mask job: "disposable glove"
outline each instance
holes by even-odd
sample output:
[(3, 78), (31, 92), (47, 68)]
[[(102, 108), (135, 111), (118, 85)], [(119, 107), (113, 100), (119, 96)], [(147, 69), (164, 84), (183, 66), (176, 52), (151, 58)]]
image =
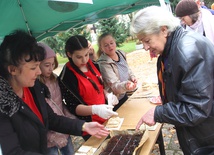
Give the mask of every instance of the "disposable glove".
[(108, 119), (109, 118), (113, 115), (118, 115), (118, 113), (117, 113), (112, 110), (113, 108), (113, 106), (107, 105), (103, 104), (105, 105), (92, 105), (92, 114), (95, 114), (104, 119)]
[(108, 105), (114, 106), (118, 104), (119, 102), (118, 97), (117, 99), (117, 95), (116, 97), (112, 92), (108, 94), (107, 97), (108, 101)]

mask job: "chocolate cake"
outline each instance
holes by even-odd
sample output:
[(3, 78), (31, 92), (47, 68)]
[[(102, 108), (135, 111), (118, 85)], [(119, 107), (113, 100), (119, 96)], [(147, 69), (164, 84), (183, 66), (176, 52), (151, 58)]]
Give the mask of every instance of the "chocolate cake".
[(132, 134), (134, 135), (128, 134), (123, 134), (117, 135), (111, 138), (108, 143), (106, 147), (100, 154), (101, 155), (132, 155), (132, 154), (137, 146), (138, 146), (143, 135), (143, 133), (139, 133), (137, 134)]

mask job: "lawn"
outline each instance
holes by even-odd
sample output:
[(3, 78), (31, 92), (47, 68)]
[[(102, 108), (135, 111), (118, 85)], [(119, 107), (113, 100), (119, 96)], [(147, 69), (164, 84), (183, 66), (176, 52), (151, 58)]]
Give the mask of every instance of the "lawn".
[[(134, 41), (131, 41), (127, 42), (123, 43), (123, 44), (121, 47), (117, 47), (117, 49), (119, 49), (127, 53), (129, 53), (135, 50), (135, 48), (136, 42)], [(93, 46), (96, 52), (98, 50), (98, 46), (97, 45), (93, 45)]]
[(128, 53), (132, 52), (136, 50), (136, 46), (135, 48), (136, 44), (136, 42), (135, 41), (132, 41), (125, 43), (120, 47), (117, 49), (119, 49), (127, 53)]
[[(135, 46), (136, 44), (136, 42), (134, 41), (131, 41), (123, 43), (123, 45), (122, 46), (117, 48), (118, 49), (119, 49), (127, 53), (129, 53), (136, 50)], [(59, 64), (63, 64), (67, 62), (69, 60), (66, 58), (64, 58), (58, 55), (57, 57)], [(97, 43), (96, 45), (93, 45), (93, 46), (96, 52), (98, 49)]]
[(57, 59), (59, 64), (66, 64), (64, 63), (68, 62), (68, 60), (66, 56), (65, 58), (59, 55), (57, 55)]

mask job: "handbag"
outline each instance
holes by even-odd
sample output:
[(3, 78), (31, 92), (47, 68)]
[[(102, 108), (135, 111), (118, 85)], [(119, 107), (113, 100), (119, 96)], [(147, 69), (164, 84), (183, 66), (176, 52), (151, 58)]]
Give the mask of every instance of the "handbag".
[(188, 146), (190, 153), (191, 151), (190, 155), (214, 155), (214, 145), (204, 146), (200, 146), (198, 142), (186, 128), (183, 128), (183, 133), (185, 137), (186, 143)]
[(193, 155), (214, 155), (214, 146), (213, 145), (211, 146), (207, 146), (196, 149), (193, 153)]

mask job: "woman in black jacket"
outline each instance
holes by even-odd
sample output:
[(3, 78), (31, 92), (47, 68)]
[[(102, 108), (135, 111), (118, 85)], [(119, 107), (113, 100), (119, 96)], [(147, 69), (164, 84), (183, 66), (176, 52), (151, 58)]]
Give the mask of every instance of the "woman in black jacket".
[(0, 144), (4, 155), (41, 155), (46, 153), (47, 145), (47, 131), (52, 130), (68, 134), (81, 135), (82, 131), (86, 131), (90, 134), (99, 138), (102, 136), (107, 136), (109, 132), (101, 125), (95, 122), (86, 122), (76, 119), (71, 119), (61, 116), (56, 115), (45, 101), (45, 97), (49, 97), (49, 92), (47, 87), (36, 80), (38, 75), (42, 73), (39, 68), (40, 61), (44, 60), (45, 54), (43, 48), (37, 45), (35, 38), (22, 31), (19, 30), (5, 37), (0, 47), (0, 86)]
[[(157, 122), (164, 123), (169, 123), (175, 125), (180, 145), (185, 155), (196, 154), (208, 154), (208, 151), (212, 152), (214, 144), (214, 97), (214, 45), (204, 36), (198, 33), (185, 31), (180, 25), (180, 21), (169, 12), (160, 7), (152, 6), (144, 9), (138, 12), (133, 19), (131, 27), (131, 31), (142, 41), (145, 50), (149, 50), (160, 56), (158, 57), (157, 67), (159, 90), (162, 100), (163, 105), (157, 106), (151, 109), (142, 117), (136, 128), (137, 130), (143, 122), (149, 125), (153, 125)], [(207, 151), (198, 153), (200, 149)]]

